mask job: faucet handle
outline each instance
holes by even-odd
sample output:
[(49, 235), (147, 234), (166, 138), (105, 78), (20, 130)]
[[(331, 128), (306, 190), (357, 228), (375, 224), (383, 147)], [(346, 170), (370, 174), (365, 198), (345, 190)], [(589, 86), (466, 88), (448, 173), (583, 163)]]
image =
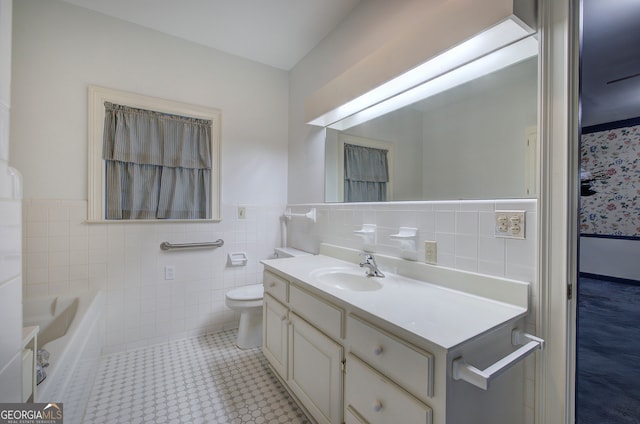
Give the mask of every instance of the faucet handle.
[(375, 265), (375, 259), (372, 254), (371, 254), (364, 252), (363, 253), (359, 253), (359, 257), (360, 256), (364, 258), (364, 261), (360, 264), (361, 266), (367, 263), (372, 263), (372, 261)]

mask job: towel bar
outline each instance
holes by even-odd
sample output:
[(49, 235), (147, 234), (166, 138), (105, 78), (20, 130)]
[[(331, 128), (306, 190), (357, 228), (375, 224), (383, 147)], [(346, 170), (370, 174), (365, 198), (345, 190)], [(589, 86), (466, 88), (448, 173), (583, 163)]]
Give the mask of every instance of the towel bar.
[(292, 213), (291, 208), (287, 208), (285, 211), (284, 216), (288, 219), (290, 220), (295, 217), (304, 218), (306, 218), (310, 220), (315, 223), (317, 219), (316, 210), (316, 208), (310, 208), (309, 212), (305, 213)]
[(160, 245), (161, 250), (185, 249), (186, 248), (212, 248), (224, 246), (224, 242), (221, 238), (213, 242), (188, 243), (177, 244), (173, 244), (168, 242), (162, 242)]
[(544, 340), (514, 328), (512, 332), (512, 345), (524, 345), (485, 369), (481, 370), (465, 362), (463, 357), (459, 357), (453, 360), (452, 365), (452, 372), (454, 380), (463, 380), (471, 384), (484, 390), (488, 390), (490, 382), (526, 357), (535, 351), (544, 349)]

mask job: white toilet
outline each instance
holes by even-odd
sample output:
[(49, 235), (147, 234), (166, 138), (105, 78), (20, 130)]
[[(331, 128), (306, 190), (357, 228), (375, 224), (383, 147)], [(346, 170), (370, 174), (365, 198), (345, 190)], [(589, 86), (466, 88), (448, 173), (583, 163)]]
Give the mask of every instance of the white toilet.
[[(264, 289), (263, 284), (255, 284), (234, 289), (226, 293), (225, 300), (226, 305), (232, 310), (240, 312), (240, 320), (236, 344), (239, 348), (244, 349), (260, 347), (262, 344), (262, 315), (263, 297)], [(293, 248), (275, 248), (275, 257), (280, 258), (290, 257), (310, 254)]]

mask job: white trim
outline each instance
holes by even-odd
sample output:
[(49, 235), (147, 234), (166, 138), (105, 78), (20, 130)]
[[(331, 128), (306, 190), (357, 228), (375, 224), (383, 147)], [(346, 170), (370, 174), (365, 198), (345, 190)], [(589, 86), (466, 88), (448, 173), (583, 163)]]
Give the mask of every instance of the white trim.
[(537, 334), (546, 341), (547, 350), (538, 359), (536, 366), (536, 423), (573, 424), (575, 420), (574, 412), (575, 376), (573, 367), (575, 359), (575, 311), (575, 297), (568, 301), (567, 290), (569, 283), (575, 288), (577, 272), (577, 209), (579, 180), (577, 140), (578, 120), (578, 57), (577, 16), (580, 0), (541, 0), (540, 5), (541, 36), (540, 85), (540, 198), (539, 217), (538, 276), (540, 287), (537, 320)]
[(338, 132), (338, 156), (337, 179), (337, 202), (344, 202), (344, 144), (348, 144), (379, 149), (387, 150), (387, 159), (389, 179), (387, 186), (387, 201), (391, 201), (393, 198), (394, 169), (393, 143), (386, 141), (378, 140), (346, 134)]
[(538, 130), (537, 126), (533, 126), (525, 128), (525, 162), (524, 166), (525, 172), (525, 179), (526, 197), (536, 197), (538, 194), (538, 159), (539, 155), (538, 148)]
[(104, 102), (109, 102), (144, 109), (202, 119), (211, 120), (211, 144), (212, 159), (211, 182), (211, 219), (191, 221), (218, 221), (222, 219), (221, 208), (221, 112), (217, 109), (194, 105), (91, 85), (88, 89), (88, 222), (184, 222), (184, 220), (105, 220), (104, 208), (105, 190), (104, 178), (105, 172), (105, 165), (102, 156), (103, 133), (104, 127)]

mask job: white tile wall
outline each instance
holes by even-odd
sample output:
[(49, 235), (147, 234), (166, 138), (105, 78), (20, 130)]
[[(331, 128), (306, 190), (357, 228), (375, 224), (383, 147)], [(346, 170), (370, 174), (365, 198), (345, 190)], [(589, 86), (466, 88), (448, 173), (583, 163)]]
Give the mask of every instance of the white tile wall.
[[(86, 201), (30, 199), (24, 201), (24, 296), (31, 297), (72, 293), (96, 288), (104, 291), (106, 300), (106, 352), (112, 352), (235, 327), (238, 317), (224, 305), (224, 293), (232, 287), (261, 282), (262, 269), (258, 261), (272, 255), (274, 247), (282, 245), (281, 217), (285, 205), (246, 205), (246, 220), (237, 220), (237, 205), (224, 205), (224, 219), (218, 223), (126, 223), (86, 224)], [(219, 238), (225, 241), (224, 247), (215, 249), (164, 252), (158, 247), (163, 240), (173, 243), (211, 241)], [(250, 259), (247, 266), (230, 268), (226, 262), (227, 252), (245, 251)], [(164, 265), (175, 265), (175, 280), (164, 280)]]
[[(357, 249), (363, 249), (363, 239), (352, 232), (366, 224), (376, 224), (378, 233), (375, 252), (400, 257), (400, 244), (388, 236), (398, 232), (399, 226), (418, 227), (418, 260), (424, 258), (424, 240), (436, 240), (438, 252), (438, 265), (502, 277), (512, 278), (534, 283), (536, 278), (537, 214), (537, 201), (527, 199), (517, 200), (500, 200), (433, 202), (406, 202), (377, 204), (369, 203), (347, 204), (315, 204), (289, 205), (293, 212), (307, 212), (311, 206), (317, 209), (317, 223), (302, 219), (295, 219), (287, 223), (288, 241), (291, 246), (314, 252), (319, 251), (319, 244), (324, 242)], [(526, 210), (526, 240), (494, 238), (494, 210)]]

